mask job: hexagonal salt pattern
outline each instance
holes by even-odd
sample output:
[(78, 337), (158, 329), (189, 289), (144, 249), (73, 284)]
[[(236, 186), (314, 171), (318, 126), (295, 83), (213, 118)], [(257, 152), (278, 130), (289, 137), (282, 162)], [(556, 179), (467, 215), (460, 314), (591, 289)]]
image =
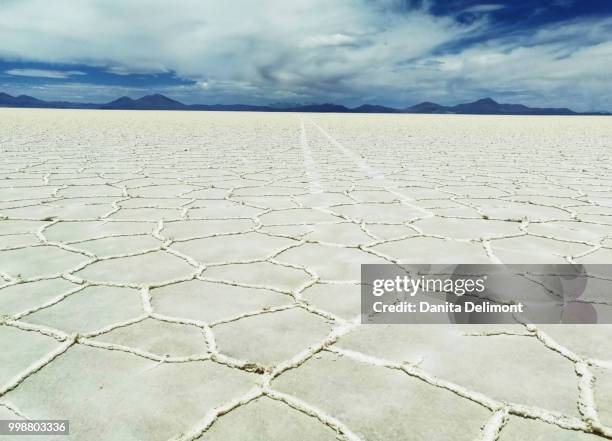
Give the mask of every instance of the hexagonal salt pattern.
[(472, 263), (609, 262), (612, 257), (612, 189), (608, 154), (612, 121), (602, 118), (259, 114), (239, 113), (62, 111), (0, 109), (0, 257), (0, 418), (70, 418), (71, 439), (209, 441), (242, 440), (377, 440), (590, 441), (612, 438), (612, 326), (360, 326), (360, 263)]
[(337, 441), (337, 432), (304, 413), (290, 407), (281, 402), (265, 397), (253, 401), (236, 409), (226, 418), (222, 419), (201, 436), (198, 441), (216, 440), (233, 441), (243, 441), (248, 439), (274, 441), (296, 440), (307, 441)]

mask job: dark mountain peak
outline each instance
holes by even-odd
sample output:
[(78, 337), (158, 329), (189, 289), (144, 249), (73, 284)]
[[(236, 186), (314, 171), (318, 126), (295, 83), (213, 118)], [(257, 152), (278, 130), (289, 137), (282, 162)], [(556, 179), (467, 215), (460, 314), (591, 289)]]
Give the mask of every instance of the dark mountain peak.
[(519, 109), (514, 109), (513, 105), (500, 104), (491, 98), (484, 98), (473, 102), (460, 104), (450, 108), (455, 113), (480, 114), (491, 114), (514, 113)]
[(45, 104), (45, 102), (34, 97), (26, 95), (20, 95), (14, 99), (24, 104), (40, 105)]
[(135, 102), (131, 97), (123, 96), (106, 104), (101, 105), (100, 108), (105, 109), (136, 109)]
[(275, 102), (267, 105), (267, 107), (269, 107), (273, 109), (288, 109), (295, 108), (311, 104), (313, 103), (295, 102)]
[(459, 104), (449, 109), (454, 113), (465, 114), (480, 114), (503, 115), (570, 115), (577, 113), (565, 108), (534, 108), (519, 104), (511, 104), (499, 103), (490, 98), (484, 98), (471, 103)]
[(151, 95), (147, 95), (135, 100), (129, 97), (125, 96), (119, 98), (102, 106), (102, 108), (109, 109), (124, 109), (147, 110), (153, 110), (160, 109), (158, 110), (173, 109), (181, 109), (186, 107), (184, 104), (160, 94), (153, 94)]
[(352, 112), (361, 113), (398, 113), (399, 111), (395, 109), (389, 107), (378, 105), (365, 104), (349, 110)]
[(331, 103), (325, 103), (321, 104), (312, 104), (301, 106), (296, 108), (286, 109), (290, 111), (303, 112), (311, 112), (334, 113), (345, 113), (350, 111), (347, 107)]
[(432, 102), (426, 101), (404, 109), (405, 112), (414, 113), (447, 113), (448, 109), (447, 107)]
[(499, 103), (493, 99), (489, 97), (486, 97), (469, 104), (486, 105), (498, 105)]
[(170, 98), (161, 94), (153, 94), (151, 95), (147, 95), (140, 98), (136, 100), (137, 102), (144, 103), (168, 104), (185, 106), (184, 104)]
[(465, 114), (512, 115), (570, 115), (576, 113), (566, 108), (533, 108), (520, 104), (505, 104), (499, 103), (490, 97), (486, 97), (472, 102), (459, 104), (454, 106), (444, 106), (427, 101), (404, 109), (404, 112), (412, 113), (438, 114), (442, 113)]
[(0, 93), (0, 106), (7, 107), (44, 107), (48, 104), (46, 102), (27, 95), (22, 95), (15, 97), (11, 95), (4, 93)]
[(108, 103), (109, 104), (132, 103), (135, 101), (131, 98), (126, 96), (122, 96), (122, 97), (116, 99)]

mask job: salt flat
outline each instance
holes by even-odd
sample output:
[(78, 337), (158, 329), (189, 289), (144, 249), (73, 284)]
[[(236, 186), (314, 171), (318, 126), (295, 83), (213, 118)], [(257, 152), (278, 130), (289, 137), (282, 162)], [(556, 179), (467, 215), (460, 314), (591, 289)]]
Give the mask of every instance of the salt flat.
[(0, 418), (70, 419), (71, 440), (460, 440), (594, 440), (612, 437), (612, 328), (608, 326), (392, 326), (359, 324), (359, 265), (363, 263), (612, 263), (612, 117), (521, 117), (34, 110), (0, 109)]

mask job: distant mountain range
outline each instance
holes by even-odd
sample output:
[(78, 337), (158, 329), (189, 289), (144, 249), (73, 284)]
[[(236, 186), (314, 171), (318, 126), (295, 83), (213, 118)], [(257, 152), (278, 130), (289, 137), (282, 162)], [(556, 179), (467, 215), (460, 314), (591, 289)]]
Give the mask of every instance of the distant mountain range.
[(473, 102), (449, 106), (445, 106), (430, 102), (425, 102), (401, 109), (376, 105), (366, 104), (353, 108), (330, 103), (318, 104), (289, 104), (285, 105), (277, 103), (269, 105), (223, 104), (198, 104), (188, 105), (159, 94), (148, 95), (138, 99), (133, 99), (125, 96), (104, 104), (86, 103), (59, 101), (45, 101), (26, 95), (22, 95), (15, 97), (5, 93), (0, 93), (0, 107), (25, 108), (99, 109), (134, 110), (173, 110), (196, 111), (245, 111), (278, 112), (373, 113), (406, 113), (429, 114), (474, 114), (497, 115), (610, 115), (610, 112), (589, 112), (579, 113), (567, 108), (534, 108), (519, 104), (501, 104), (488, 97)]

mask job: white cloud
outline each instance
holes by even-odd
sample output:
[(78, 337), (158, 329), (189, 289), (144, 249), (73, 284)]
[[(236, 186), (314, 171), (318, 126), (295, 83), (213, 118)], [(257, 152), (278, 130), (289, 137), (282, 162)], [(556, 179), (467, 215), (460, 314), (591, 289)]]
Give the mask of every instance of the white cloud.
[(307, 36), (299, 46), (305, 48), (310, 48), (330, 46), (343, 46), (352, 44), (356, 42), (356, 39), (352, 37), (345, 34), (338, 33), (331, 35)]
[(6, 74), (14, 76), (34, 77), (45, 78), (60, 79), (64, 79), (79, 75), (87, 75), (83, 72), (79, 71), (65, 71), (42, 69), (10, 69), (5, 71)]
[(506, 7), (504, 5), (496, 4), (480, 4), (482, 5), (477, 5), (464, 9), (463, 12), (470, 13), (487, 13), (492, 12), (503, 9)]
[(132, 72), (127, 68), (123, 66), (111, 66), (106, 69), (107, 73), (111, 73), (117, 75), (126, 76), (131, 74)]

